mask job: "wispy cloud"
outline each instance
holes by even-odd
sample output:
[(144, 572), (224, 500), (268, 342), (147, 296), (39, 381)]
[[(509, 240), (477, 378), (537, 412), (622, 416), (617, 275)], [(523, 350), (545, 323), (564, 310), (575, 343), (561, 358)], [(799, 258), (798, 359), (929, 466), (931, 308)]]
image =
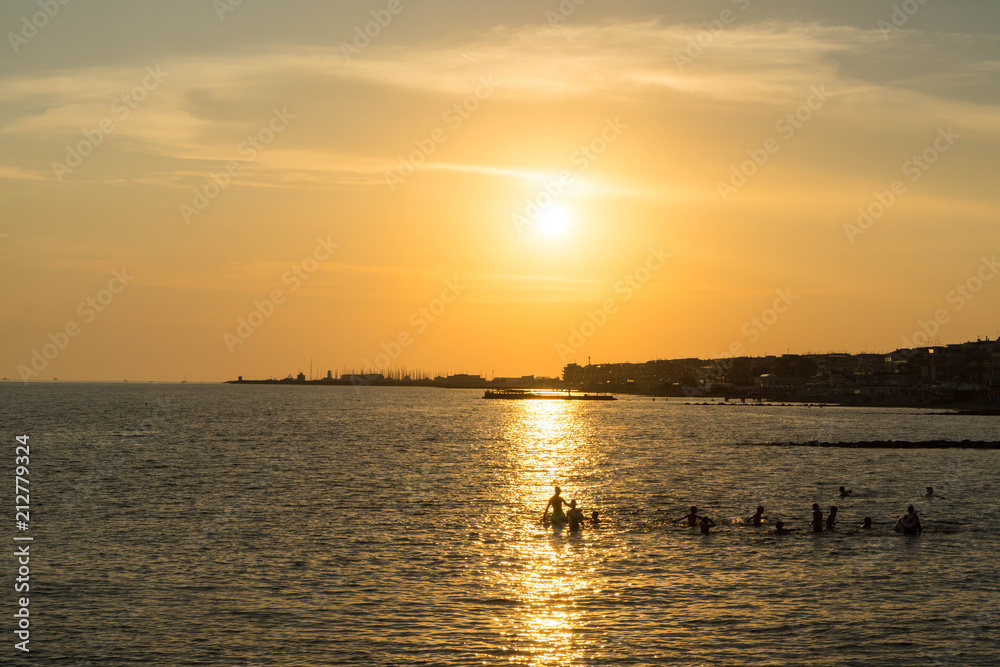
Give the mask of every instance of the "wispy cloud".
[[(954, 119), (968, 129), (1000, 133), (995, 106), (960, 91), (981, 88), (998, 78), (998, 61), (961, 55), (962, 36), (899, 32), (888, 45), (878, 29), (788, 22), (738, 23), (721, 32), (695, 63), (681, 71), (673, 58), (703, 26), (648, 22), (576, 23), (553, 29), (543, 25), (497, 27), (487, 32), (444, 43), (389, 45), (348, 63), (338, 48), (274, 46), (270, 51), (226, 56), (168, 58), (159, 64), (170, 75), (129, 118), (116, 122), (114, 141), (134, 152), (166, 160), (135, 178), (183, 187), (199, 172), (198, 162), (233, 160), (241, 140), (265, 123), (272, 104), (292, 104), (316, 142), (276, 145), (261, 153), (241, 181), (255, 186), (330, 187), (379, 184), (395, 148), (381, 152), (378, 138), (356, 151), (331, 149), (344, 138), (322, 122), (321, 109), (346, 98), (348, 86), (362, 85), (428, 98), (454, 100), (470, 94), (484, 75), (498, 82), (495, 100), (510, 103), (584, 97), (627, 102), (667, 95), (679, 100), (756, 104), (785, 108), (800, 101), (811, 85), (829, 81), (843, 97), (854, 98), (841, 112), (863, 117), (875, 106), (890, 105)], [(0, 136), (44, 142), (48, 152), (38, 151), (8, 151), (0, 178), (43, 180), (49, 162), (60, 157), (60, 143), (78, 137), (85, 119), (93, 126), (113, 114), (111, 102), (141, 81), (144, 66), (89, 68), (0, 80), (0, 100), (12, 102), (0, 116)], [(512, 178), (537, 178), (537, 174), (516, 165), (429, 163), (430, 168), (471, 171)], [(894, 63), (891, 72), (879, 76), (853, 64), (866, 57)]]
[(50, 172), (44, 172), (37, 170), (24, 169), (20, 167), (7, 165), (0, 165), (0, 180), (8, 179), (9, 180), (46, 181), (50, 180)]

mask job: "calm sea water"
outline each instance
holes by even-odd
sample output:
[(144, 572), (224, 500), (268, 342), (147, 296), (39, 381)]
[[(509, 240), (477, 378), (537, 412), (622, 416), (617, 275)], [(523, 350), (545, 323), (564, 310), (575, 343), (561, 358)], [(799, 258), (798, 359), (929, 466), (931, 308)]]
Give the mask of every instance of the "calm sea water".
[[(943, 450), (901, 451), (739, 446), (743, 442), (880, 439), (998, 439), (998, 420), (876, 409), (702, 406), (629, 397), (613, 403), (483, 401), (477, 391), (386, 388), (7, 383), (0, 385), (0, 420), (11, 477), (15, 434), (31, 436), (31, 663), (44, 665), (1000, 665), (999, 451)], [(538, 521), (554, 484), (605, 520), (574, 535), (549, 529)], [(805, 529), (813, 502), (839, 506), (841, 523), (834, 531), (777, 536), (736, 522), (762, 503), (770, 520)], [(668, 524), (694, 504), (720, 524), (709, 537)], [(917, 506), (925, 534), (907, 538), (890, 530), (908, 504)], [(28, 664), (12, 645), (13, 618), (8, 613), (0, 664)], [(14, 610), (13, 555), (4, 556), (3, 609)], [(872, 516), (876, 530), (857, 530), (864, 516)], [(853, 497), (837, 499), (840, 484), (854, 490)], [(929, 484), (944, 498), (921, 498)]]

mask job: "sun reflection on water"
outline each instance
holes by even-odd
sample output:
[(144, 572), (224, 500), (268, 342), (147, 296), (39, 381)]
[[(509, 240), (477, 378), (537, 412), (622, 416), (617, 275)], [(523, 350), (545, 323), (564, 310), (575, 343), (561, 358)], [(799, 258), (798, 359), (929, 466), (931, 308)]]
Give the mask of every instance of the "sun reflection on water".
[(585, 654), (594, 655), (586, 630), (589, 620), (580, 603), (594, 584), (585, 574), (591, 568), (587, 558), (592, 555), (586, 529), (577, 534), (540, 522), (542, 511), (556, 484), (564, 487), (563, 497), (567, 500), (592, 494), (577, 481), (587, 477), (593, 457), (584, 406), (571, 401), (555, 400), (525, 400), (505, 405), (504, 432), (514, 464), (511, 492), (526, 509), (516, 546), (520, 568), (502, 568), (491, 573), (511, 598), (520, 602), (503, 622), (512, 636), (511, 663), (541, 666), (576, 664)]
[(523, 400), (511, 406), (512, 410), (505, 421), (506, 436), (512, 447), (512, 454), (519, 463), (519, 482), (522, 492), (533, 488), (537, 500), (541, 501), (543, 507), (555, 484), (574, 476), (581, 461), (586, 460), (589, 448), (582, 416), (582, 407), (574, 401), (552, 400)]

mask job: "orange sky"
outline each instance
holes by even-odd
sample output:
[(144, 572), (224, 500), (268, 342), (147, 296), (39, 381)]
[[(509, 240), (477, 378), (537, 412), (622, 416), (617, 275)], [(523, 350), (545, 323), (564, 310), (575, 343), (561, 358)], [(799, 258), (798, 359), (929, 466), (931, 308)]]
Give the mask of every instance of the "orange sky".
[(520, 3), (480, 9), (453, 2), (289, 3), (280, 7), (183, 2), (67, 4), (32, 33), (36, 2), (7, 2), (0, 14), (6, 36), (0, 80), (0, 279), (3, 285), (0, 373), (12, 379), (203, 380), (279, 376), (307, 369), (361, 370), (367, 361), (432, 372), (559, 375), (563, 364), (724, 355), (737, 342), (752, 354), (892, 350), (923, 328), (943, 343), (1000, 335), (998, 254), (999, 8), (969, 1), (923, 6), (911, 16), (893, 15), (893, 3), (796, 3), (795, 9), (764, 1), (581, 3)]

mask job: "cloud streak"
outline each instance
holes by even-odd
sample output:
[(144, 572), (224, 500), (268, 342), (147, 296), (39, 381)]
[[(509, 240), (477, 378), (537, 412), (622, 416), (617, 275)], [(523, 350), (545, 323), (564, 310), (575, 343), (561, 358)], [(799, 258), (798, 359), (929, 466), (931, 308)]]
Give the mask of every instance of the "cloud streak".
[[(271, 104), (288, 101), (306, 113), (326, 104), (348, 86), (360, 84), (434, 100), (451, 100), (468, 95), (485, 72), (502, 82), (495, 95), (496, 103), (519, 104), (585, 97), (618, 100), (621, 105), (665, 97), (684, 104), (741, 103), (779, 108), (798, 103), (804, 91), (818, 82), (832, 82), (841, 97), (853, 97), (852, 103), (830, 113), (854, 113), (860, 120), (873, 107), (892, 106), (958, 120), (965, 128), (1000, 134), (995, 106), (955, 96), (963, 88), (974, 90), (996, 80), (1000, 65), (996, 60), (963, 58), (960, 36), (900, 32), (888, 46), (877, 29), (784, 22), (747, 23), (728, 27), (693, 65), (680, 72), (673, 59), (703, 27), (649, 21), (566, 25), (554, 30), (545, 26), (504, 26), (451, 43), (385, 45), (376, 53), (347, 63), (337, 47), (293, 47), (277, 45), (265, 52), (224, 56), (170, 58), (161, 65), (171, 76), (135, 114), (117, 127), (113, 141), (123, 149), (162, 159), (135, 177), (168, 185), (186, 184), (186, 175), (198, 170), (197, 162), (231, 160), (242, 134), (253, 132), (266, 117)], [(0, 100), (13, 102), (0, 117), (0, 136), (28, 142), (70, 141), (80, 133), (81, 118), (96, 124), (109, 115), (111, 100), (136, 84), (144, 69), (132, 66), (91, 68), (0, 80)], [(331, 150), (331, 141), (275, 147), (259, 155), (259, 164), (242, 180), (261, 188), (277, 182), (290, 187), (373, 186), (379, 183), (392, 149)], [(49, 167), (37, 142), (30, 151), (8, 151), (0, 179), (43, 179)], [(473, 171), (505, 177), (532, 178), (533, 172), (517, 165), (437, 164), (432, 168)], [(862, 57), (894, 62), (891, 76), (865, 76), (851, 63)]]

